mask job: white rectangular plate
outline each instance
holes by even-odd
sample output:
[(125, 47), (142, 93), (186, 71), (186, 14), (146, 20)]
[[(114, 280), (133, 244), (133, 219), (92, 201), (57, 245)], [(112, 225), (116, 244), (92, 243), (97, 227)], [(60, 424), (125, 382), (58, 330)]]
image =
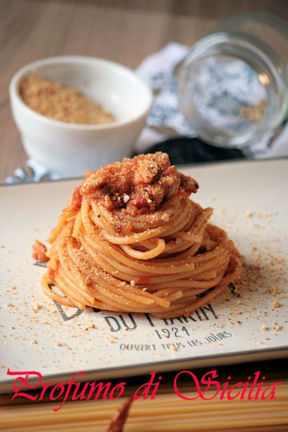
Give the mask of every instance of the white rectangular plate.
[(73, 188), (81, 182), (77, 180), (5, 186), (0, 187), (0, 263), (1, 269), (0, 292), (0, 339), (1, 343), (0, 362), (0, 392), (11, 390), (11, 378), (6, 373), (8, 368), (13, 371), (35, 370), (42, 373), (43, 378), (56, 380), (81, 371), (85, 372), (84, 380), (126, 376), (136, 374), (201, 366), (213, 366), (242, 361), (282, 357), (288, 355), (288, 326), (287, 303), (288, 280), (287, 269), (288, 245), (288, 160), (222, 163), (211, 166), (186, 167), (183, 171), (197, 179), (201, 188), (193, 198), (203, 206), (211, 206), (215, 208), (212, 221), (227, 230), (228, 234), (234, 241), (246, 263), (244, 282), (239, 297), (231, 292), (211, 305), (186, 318), (165, 321), (144, 315), (104, 312), (88, 309), (79, 315), (75, 309), (58, 307), (41, 293), (40, 280), (45, 269), (32, 265), (31, 248), (35, 239), (45, 240), (71, 195)]

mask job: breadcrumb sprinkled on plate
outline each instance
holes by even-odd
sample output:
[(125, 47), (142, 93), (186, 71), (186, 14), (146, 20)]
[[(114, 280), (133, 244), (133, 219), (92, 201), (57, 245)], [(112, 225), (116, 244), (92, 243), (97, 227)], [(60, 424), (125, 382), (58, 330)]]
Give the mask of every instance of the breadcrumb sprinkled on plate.
[(275, 299), (272, 303), (272, 307), (273, 309), (278, 308), (281, 306), (279, 300), (279, 298)]
[(91, 322), (89, 323), (85, 326), (85, 330), (94, 329), (96, 328), (95, 324)]

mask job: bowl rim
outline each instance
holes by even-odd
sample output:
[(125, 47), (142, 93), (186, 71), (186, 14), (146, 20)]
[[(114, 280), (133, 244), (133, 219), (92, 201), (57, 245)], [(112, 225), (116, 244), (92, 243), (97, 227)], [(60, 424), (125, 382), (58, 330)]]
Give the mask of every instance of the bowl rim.
[[(96, 130), (106, 130), (113, 129), (133, 123), (149, 113), (153, 102), (153, 92), (146, 82), (142, 79), (131, 69), (119, 63), (113, 61), (98, 57), (75, 55), (63, 55), (43, 58), (29, 63), (21, 67), (12, 77), (9, 84), (9, 89), (10, 103), (13, 104), (14, 99), (19, 104), (22, 110), (36, 120), (41, 121), (51, 126), (72, 130), (87, 130), (91, 131)], [(86, 63), (100, 63), (121, 71), (128, 75), (137, 85), (141, 85), (146, 92), (148, 97), (148, 100), (145, 108), (137, 115), (133, 115), (128, 119), (120, 121), (116, 121), (106, 124), (95, 124), (97, 125), (70, 123), (50, 118), (35, 111), (25, 104), (19, 95), (17, 87), (22, 78), (34, 69), (43, 65), (50, 64), (70, 63), (68, 62)]]

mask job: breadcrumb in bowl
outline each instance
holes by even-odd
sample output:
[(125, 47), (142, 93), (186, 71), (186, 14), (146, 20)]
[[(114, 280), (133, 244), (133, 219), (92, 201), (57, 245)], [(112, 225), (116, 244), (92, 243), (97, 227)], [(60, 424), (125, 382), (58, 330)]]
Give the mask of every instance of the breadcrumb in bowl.
[[(20, 131), (24, 147), (28, 155), (54, 173), (66, 177), (82, 176), (86, 170), (93, 170), (131, 154), (133, 145), (144, 126), (152, 103), (152, 91), (134, 72), (119, 64), (110, 61), (97, 58), (77, 56), (62, 56), (48, 58), (28, 64), (18, 71), (11, 80), (9, 89), (11, 106), (15, 122)], [(27, 105), (22, 99), (20, 84), (24, 78), (32, 75), (37, 75), (69, 87), (73, 87), (98, 104), (113, 116), (114, 121), (98, 124), (78, 124), (74, 122), (66, 122), (40, 114)], [(60, 120), (65, 115), (61, 112)]]

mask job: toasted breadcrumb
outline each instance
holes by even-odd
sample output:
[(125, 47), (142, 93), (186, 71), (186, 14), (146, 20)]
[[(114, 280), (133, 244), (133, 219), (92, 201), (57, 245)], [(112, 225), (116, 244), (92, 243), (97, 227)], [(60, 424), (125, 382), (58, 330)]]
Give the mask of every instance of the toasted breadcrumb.
[(105, 110), (74, 88), (61, 86), (60, 84), (45, 78), (34, 76), (28, 76), (21, 81), (19, 88), (19, 92), (22, 98), (23, 102), (33, 110), (45, 116), (62, 122), (80, 124), (103, 124), (110, 123), (114, 121), (112, 114)]

